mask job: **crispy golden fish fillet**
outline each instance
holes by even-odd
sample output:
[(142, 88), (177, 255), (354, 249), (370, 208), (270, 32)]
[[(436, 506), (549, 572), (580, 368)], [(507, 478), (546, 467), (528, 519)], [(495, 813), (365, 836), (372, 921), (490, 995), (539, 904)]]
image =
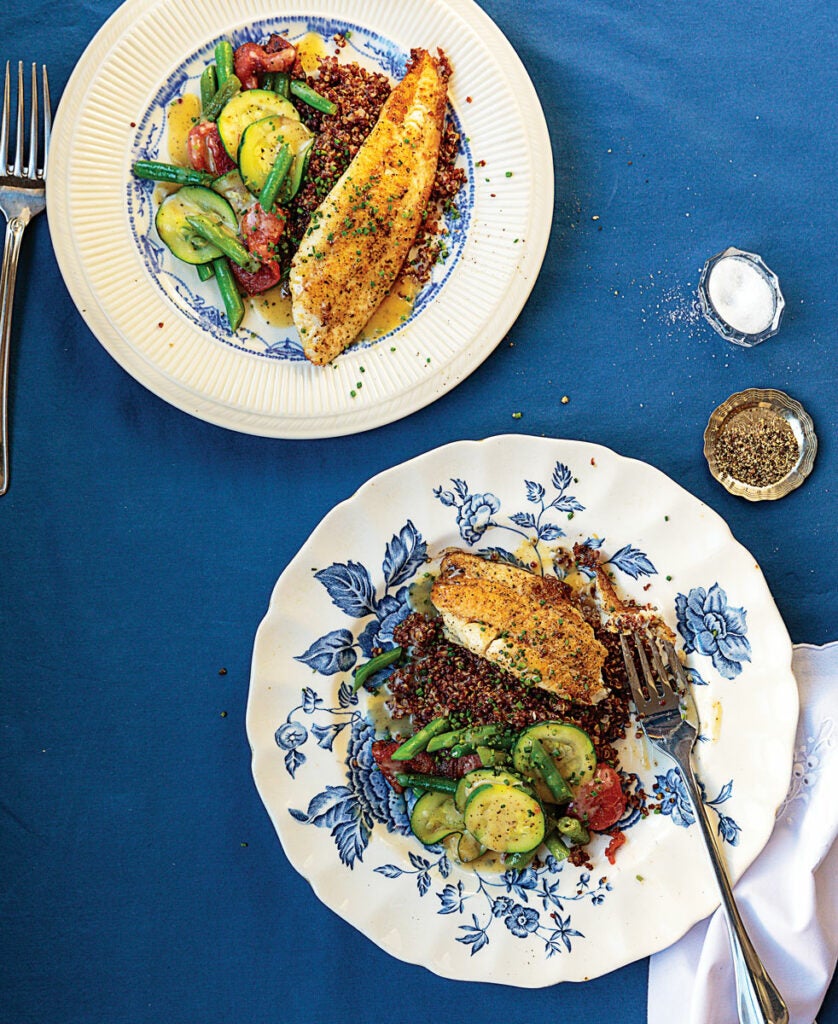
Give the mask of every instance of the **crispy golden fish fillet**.
[(437, 167), (448, 85), (435, 60), (425, 50), (414, 50), (406, 74), (384, 104), (378, 121), (347, 169), (315, 213), (291, 265), (289, 279), (293, 315), (307, 358), (315, 364), (327, 364), (355, 339), (392, 286), (415, 239), (431, 191)]
[(608, 695), (602, 680), (602, 667), (607, 653), (576, 604), (571, 587), (553, 577), (542, 577), (506, 563), (494, 562), (463, 552), (451, 552), (443, 558), (440, 574), (431, 589), (431, 601), (441, 614), (447, 635), (453, 641), (503, 668), (523, 681), (579, 703), (595, 704)]

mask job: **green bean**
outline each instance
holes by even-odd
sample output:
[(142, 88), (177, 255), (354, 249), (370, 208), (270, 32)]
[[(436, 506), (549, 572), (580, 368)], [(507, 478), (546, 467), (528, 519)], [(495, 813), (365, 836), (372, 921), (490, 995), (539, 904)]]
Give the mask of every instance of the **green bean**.
[(214, 181), (216, 176), (209, 173), (158, 161), (149, 161), (141, 160), (134, 163), (132, 169), (135, 176), (141, 179), (166, 182), (183, 185), (207, 185)]
[(215, 274), (212, 262), (204, 264), (200, 264), (196, 267), (199, 279), (203, 282), (208, 280), (215, 275)]
[(275, 72), (272, 76), (272, 90), (282, 97), (287, 99), (290, 95), (290, 75), (286, 72)]
[(241, 90), (241, 81), (232, 73), (218, 89), (211, 100), (206, 106), (203, 111), (203, 116), (206, 121), (216, 121), (224, 106)]
[(200, 80), (200, 91), (202, 111), (206, 111), (217, 91), (218, 87), (217, 74), (215, 65), (209, 65), (203, 70)]
[(225, 258), (221, 257), (213, 261), (213, 268), (230, 326), (231, 331), (237, 330), (241, 323), (244, 315), (244, 306), (235, 279)]
[(479, 745), (492, 745), (494, 740), (500, 736), (501, 728), (493, 723), (481, 726), (466, 727), (451, 731), (435, 736), (428, 746), (429, 752), (455, 747), (462, 744), (466, 744), (473, 747)]
[(463, 742), (455, 745), (456, 746), (451, 747), (449, 753), (452, 758), (457, 758), (475, 753), (475, 747), (468, 743)]
[(463, 729), (457, 729), (441, 733), (434, 736), (428, 745), (428, 752), (432, 752), (445, 749), (449, 749), (461, 741)]
[(367, 679), (381, 669), (395, 663), (402, 655), (402, 648), (397, 646), (376, 656), (368, 661), (363, 665), (356, 669), (354, 676), (353, 692), (357, 692)]
[(327, 114), (334, 114), (337, 109), (337, 105), (327, 98), (318, 93), (304, 81), (292, 80), (290, 83), (290, 90), (291, 94), (315, 109)]
[(440, 717), (430, 722), (398, 747), (391, 756), (391, 760), (409, 760), (417, 754), (425, 750), (431, 738), (448, 729), (449, 721), (448, 717)]
[(553, 759), (538, 738), (532, 738), (531, 743), (531, 755), (533, 764), (539, 772), (555, 801), (560, 804), (567, 803), (571, 800), (572, 794), (566, 782), (559, 772)]
[(215, 57), (217, 68), (217, 75), (219, 87), (223, 86), (227, 79), (233, 74), (234, 68), (234, 55), (232, 45), (226, 40), (222, 40), (215, 46)]
[(505, 751), (496, 749), (484, 744), (476, 745), (476, 752), (479, 756), (484, 767), (495, 766), (508, 763), (509, 759)]
[(403, 787), (417, 790), (450, 793), (455, 793), (459, 780), (422, 773), (397, 773), (395, 777), (398, 783)]
[(281, 190), (281, 202), (288, 202), (297, 194), (304, 176), (307, 170), (314, 140), (312, 138), (301, 144), (298, 148), (293, 164)]
[(197, 234), (212, 243), (234, 262), (248, 272), (255, 273), (261, 265), (259, 261), (253, 257), (232, 231), (204, 214), (194, 214), (185, 216), (187, 221)]
[(259, 203), (263, 210), (271, 212), (278, 192), (293, 162), (293, 157), (290, 147), (284, 142), (278, 150), (276, 158), (260, 192)]
[(516, 741), (516, 735), (506, 732), (500, 732), (495, 735), (487, 735), (482, 742), (486, 745), (503, 752), (511, 751)]
[(264, 75), (262, 88), (274, 92), (283, 98), (289, 98), (290, 92), (289, 86), (290, 76), (285, 72), (274, 72)]
[(545, 844), (548, 850), (556, 860), (562, 861), (568, 858), (570, 854), (570, 850), (554, 829), (553, 831), (549, 832), (545, 840)]
[(570, 841), (576, 844), (583, 845), (590, 841), (590, 833), (586, 827), (577, 819), (570, 816), (562, 816), (557, 821), (557, 827), (560, 833)]

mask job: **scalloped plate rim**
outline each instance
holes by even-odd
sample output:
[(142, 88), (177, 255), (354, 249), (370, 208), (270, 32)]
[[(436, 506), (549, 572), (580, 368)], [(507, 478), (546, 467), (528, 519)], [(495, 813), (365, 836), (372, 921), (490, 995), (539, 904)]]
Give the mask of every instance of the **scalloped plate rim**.
[[(583, 441), (530, 437), (526, 435), (506, 434), (479, 440), (456, 441), (423, 453), (374, 475), (325, 515), (280, 575), (271, 592), (268, 608), (256, 632), (251, 669), (251, 686), (247, 704), (246, 727), (251, 750), (254, 781), (291, 864), (305, 877), (320, 900), (331, 906), (320, 890), (316, 871), (287, 848), (283, 837), (288, 807), (275, 806), (267, 792), (272, 772), (264, 767), (260, 756), (266, 752), (255, 738), (257, 709), (263, 698), (258, 693), (257, 674), (259, 670), (260, 647), (280, 606), (280, 597), (288, 576), (300, 562), (311, 562), (310, 553), (316, 548), (319, 535), (325, 534), (371, 490), (401, 473), (422, 469), (437, 460), (445, 461), (447, 456), (472, 451), (481, 446), (513, 444), (544, 446), (564, 446), (587, 457), (614, 457), (622, 467), (638, 466), (655, 474), (685, 500), (697, 507), (726, 545), (732, 545), (750, 559), (750, 554), (736, 539), (722, 517), (665, 474), (641, 460), (623, 456), (604, 446)], [(420, 964), (440, 976), (455, 979), (502, 983), (534, 988), (553, 984), (561, 980), (585, 980), (610, 971), (655, 952), (678, 939), (694, 924), (713, 911), (720, 901), (715, 893), (695, 912), (685, 917), (674, 931), (670, 929), (663, 942), (653, 937), (638, 943), (631, 951), (597, 969), (589, 964), (578, 971), (569, 971), (559, 978), (550, 974), (549, 965), (542, 961), (525, 977), (489, 978), (477, 972), (478, 977), (411, 954), (410, 950), (395, 950), (369, 929), (339, 908), (332, 908), (389, 953), (406, 962)], [(783, 626), (788, 657), (776, 674), (787, 676), (792, 685), (786, 688), (785, 697), (794, 711), (781, 729), (780, 748), (787, 750), (789, 778), (797, 716), (797, 691), (791, 671), (792, 646)], [(772, 806), (764, 808), (763, 826), (747, 864), (740, 865), (733, 875), (738, 878), (768, 841), (775, 815), (786, 790), (772, 797)], [(760, 571), (767, 611), (782, 625), (781, 618)], [(760, 570), (754, 559), (754, 569)]]

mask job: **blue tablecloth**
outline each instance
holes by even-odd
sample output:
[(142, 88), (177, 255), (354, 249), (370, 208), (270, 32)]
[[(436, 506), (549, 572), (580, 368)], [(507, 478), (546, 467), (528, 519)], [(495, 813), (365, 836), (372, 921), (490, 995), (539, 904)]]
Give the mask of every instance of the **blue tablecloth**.
[[(12, 481), (0, 505), (0, 843), (0, 1019), (5, 1022), (349, 1022), (469, 1015), (521, 1023), (556, 1019), (637, 1023), (645, 1021), (647, 965), (643, 960), (593, 982), (533, 991), (449, 982), (389, 957), (322, 905), (288, 864), (253, 784), (244, 721), (253, 638), (276, 578), (326, 512), (376, 472), (451, 440), (510, 432), (587, 439), (657, 466), (721, 514), (762, 566), (793, 640), (821, 643), (836, 637), (835, 397), (836, 257), (836, 58), (832, 7), (824, 0), (747, 4), (700, 0), (688, 5), (656, 0), (480, 0), (527, 65), (544, 107), (554, 149), (556, 200), (549, 252), (530, 300), (506, 339), (470, 378), (433, 405), (393, 425), (338, 440), (282, 441), (239, 435), (191, 418), (148, 393), (117, 365), (92, 336), (64, 290), (43, 216), (27, 232), (18, 283), (11, 369)], [(711, 478), (702, 455), (702, 432), (712, 409), (735, 391), (754, 386), (785, 389), (811, 412), (821, 443), (814, 472), (804, 486), (779, 502), (752, 504), (729, 495)], [(694, 304), (699, 270), (706, 258), (731, 244), (761, 253), (780, 278), (789, 307), (779, 336), (750, 351), (726, 344), (700, 317)], [(0, 57), (47, 61), (56, 98), (95, 32), (117, 6), (113, 0), (53, 4), (32, 0), (0, 10)], [(838, 993), (832, 990), (819, 1022), (838, 1022)]]

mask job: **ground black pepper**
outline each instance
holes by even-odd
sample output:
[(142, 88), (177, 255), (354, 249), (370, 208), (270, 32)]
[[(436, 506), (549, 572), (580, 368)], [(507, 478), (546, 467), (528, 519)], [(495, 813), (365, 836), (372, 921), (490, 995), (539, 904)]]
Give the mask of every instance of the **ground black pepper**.
[(755, 487), (766, 487), (776, 483), (788, 475), (797, 462), (800, 454), (799, 443), (790, 425), (783, 417), (757, 409), (747, 409), (728, 420), (715, 444), (715, 458), (718, 469), (742, 483)]

